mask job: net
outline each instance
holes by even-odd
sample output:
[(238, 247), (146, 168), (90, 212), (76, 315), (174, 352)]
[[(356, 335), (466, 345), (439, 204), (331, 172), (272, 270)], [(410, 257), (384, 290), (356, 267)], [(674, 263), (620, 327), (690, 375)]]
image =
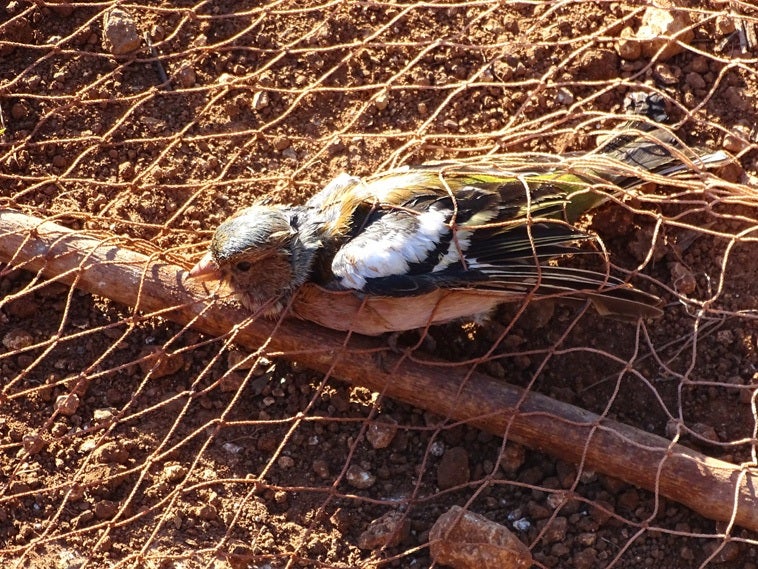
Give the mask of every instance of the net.
[[(747, 2), (689, 2), (653, 9), (639, 2), (423, 2), (195, 1), (129, 3), (11, 1), (0, 4), (0, 293), (0, 559), (10, 567), (432, 567), (446, 562), (430, 554), (434, 523), (455, 505), (500, 525), (525, 544), (538, 567), (749, 567), (758, 553), (755, 483), (757, 288), (756, 8)], [(686, 145), (730, 151), (735, 163), (671, 181), (649, 174), (648, 183), (581, 218), (582, 228), (597, 234), (615, 272), (665, 300), (663, 318), (631, 324), (602, 318), (582, 304), (528, 299), (502, 306), (487, 324), (452, 323), (387, 338), (331, 331), (294, 319), (265, 320), (215, 296), (212, 285), (187, 283), (183, 273), (204, 253), (215, 226), (251, 202), (302, 203), (343, 171), (362, 177), (399, 165), (513, 153), (545, 156), (591, 150), (626, 119), (624, 97), (640, 90), (665, 100), (673, 128)], [(473, 549), (473, 559), (485, 567), (482, 547)]]

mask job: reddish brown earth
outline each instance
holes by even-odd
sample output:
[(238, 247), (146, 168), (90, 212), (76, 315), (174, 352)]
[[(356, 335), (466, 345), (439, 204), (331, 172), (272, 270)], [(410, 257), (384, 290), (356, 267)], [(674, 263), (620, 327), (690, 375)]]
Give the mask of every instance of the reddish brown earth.
[[(734, 18), (716, 17), (728, 8), (721, 2), (691, 2), (694, 35), (687, 50), (663, 62), (619, 57), (622, 28), (639, 26), (642, 8), (631, 2), (464, 3), (340, 2), (150, 2), (125, 6), (156, 49), (169, 83), (143, 41), (132, 55), (114, 56), (102, 45), (105, 4), (13, 1), (0, 3), (0, 99), (5, 131), (0, 140), (0, 204), (73, 227), (149, 241), (174, 259), (196, 260), (215, 226), (238, 208), (264, 196), (275, 202), (301, 202), (342, 171), (362, 176), (396, 164), (506, 151), (560, 152), (592, 149), (598, 130), (619, 125), (622, 100), (629, 91), (654, 90), (666, 96), (673, 124), (687, 144), (732, 149), (741, 165), (719, 174), (732, 183), (705, 191), (660, 186), (646, 198), (605, 206), (583, 222), (601, 236), (617, 267), (641, 272), (634, 282), (666, 300), (665, 317), (638, 329), (565, 306), (530, 306), (481, 368), (496, 377), (672, 439), (681, 420), (682, 442), (711, 456), (755, 468), (758, 264), (756, 206), (758, 47), (741, 51)], [(757, 567), (757, 534), (708, 520), (658, 495), (391, 400), (303, 369), (291, 354), (274, 354), (254, 370), (224, 374), (238, 357), (224, 343), (155, 317), (134, 319), (129, 308), (0, 264), (0, 504), (0, 560), (10, 567), (430, 567), (428, 536), (435, 519), (453, 505), (462, 505), (506, 526), (531, 548), (537, 567), (615, 568)], [(434, 329), (418, 356), (463, 359), (485, 354), (517, 311), (505, 306), (487, 327), (450, 325)], [(404, 513), (405, 530), (385, 548), (365, 534), (370, 522), (390, 512)], [(676, 292), (697, 300), (715, 299), (703, 313), (679, 301)], [(755, 8), (729, 4), (751, 24), (758, 22)], [(154, 367), (154, 349), (180, 353)]]

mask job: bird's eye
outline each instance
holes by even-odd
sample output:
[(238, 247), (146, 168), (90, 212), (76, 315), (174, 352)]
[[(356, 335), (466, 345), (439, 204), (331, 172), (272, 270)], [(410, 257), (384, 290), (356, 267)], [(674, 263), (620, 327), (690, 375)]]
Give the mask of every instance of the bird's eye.
[(242, 262), (237, 263), (235, 267), (237, 271), (243, 272), (247, 272), (252, 266), (253, 265), (249, 262), (245, 261), (240, 261)]

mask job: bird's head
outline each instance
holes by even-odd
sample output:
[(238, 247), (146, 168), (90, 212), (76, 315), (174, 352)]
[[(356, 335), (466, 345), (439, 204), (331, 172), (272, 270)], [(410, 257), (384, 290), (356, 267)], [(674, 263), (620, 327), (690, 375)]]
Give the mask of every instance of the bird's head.
[(255, 205), (240, 211), (225, 221), (216, 229), (208, 252), (190, 271), (190, 277), (203, 279), (220, 278), (228, 282), (243, 304), (255, 312), (265, 305), (265, 313), (270, 316), (278, 314), (286, 303), (288, 297), (308, 276), (299, 274), (303, 268), (296, 266), (293, 260), (298, 257), (296, 250), (300, 247), (297, 230), (294, 226), (294, 209), (277, 206)]

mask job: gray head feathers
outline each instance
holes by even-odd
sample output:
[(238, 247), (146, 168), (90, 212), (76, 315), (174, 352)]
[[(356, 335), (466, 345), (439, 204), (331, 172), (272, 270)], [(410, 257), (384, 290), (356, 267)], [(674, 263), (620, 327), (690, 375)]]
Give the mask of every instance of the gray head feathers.
[(282, 245), (294, 235), (295, 231), (291, 223), (291, 216), (281, 208), (269, 206), (256, 206), (246, 208), (224, 222), (217, 229), (211, 242), (211, 250), (216, 261), (221, 263), (235, 257), (244, 251), (264, 251)]

